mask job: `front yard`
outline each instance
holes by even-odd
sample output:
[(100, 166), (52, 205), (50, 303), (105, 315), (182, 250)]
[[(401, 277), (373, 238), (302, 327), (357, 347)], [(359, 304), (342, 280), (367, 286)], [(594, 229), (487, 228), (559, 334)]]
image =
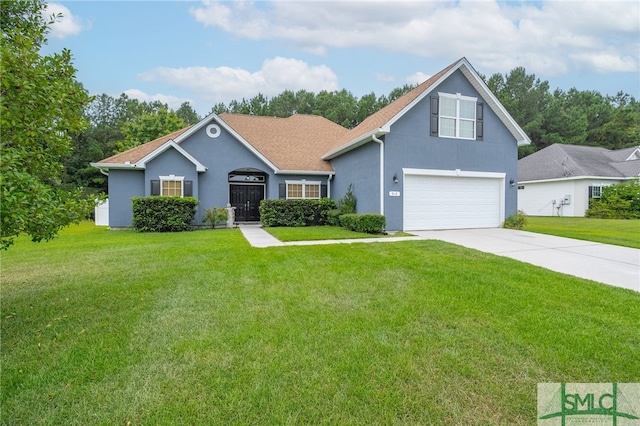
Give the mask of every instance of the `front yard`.
[(426, 241), (256, 249), (249, 246), (238, 229), (201, 231), (173, 234), (140, 234), (128, 231), (114, 232), (85, 223), (66, 230), (53, 242), (36, 244), (22, 238), (2, 256), (1, 422), (8, 425), (71, 424), (500, 424), (536, 424), (536, 387), (539, 382), (637, 382), (640, 376), (639, 293), (559, 274), (519, 262), (436, 241)]
[(569, 217), (532, 217), (527, 217), (527, 224), (524, 228), (525, 231), (534, 232), (603, 243), (623, 246), (635, 248), (640, 248), (640, 220), (608, 219), (579, 218)]

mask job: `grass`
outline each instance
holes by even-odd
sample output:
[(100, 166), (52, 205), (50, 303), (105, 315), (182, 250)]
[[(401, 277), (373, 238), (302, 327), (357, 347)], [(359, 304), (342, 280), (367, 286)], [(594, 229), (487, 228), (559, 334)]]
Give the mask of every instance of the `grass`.
[(523, 230), (527, 231), (596, 242), (624, 246), (634, 248), (640, 248), (640, 220), (626, 220), (604, 219), (581, 218), (569, 217), (536, 217), (528, 216), (527, 223)]
[(332, 226), (311, 226), (309, 227), (268, 227), (264, 229), (281, 241), (299, 241), (322, 240), (351, 239), (374, 238), (383, 237), (386, 235), (378, 234), (370, 234), (351, 231), (342, 227)]
[(87, 223), (67, 229), (53, 242), (37, 244), (22, 239), (1, 255), (2, 339), (1, 423), (6, 425), (219, 424), (531, 424), (536, 422), (536, 387), (538, 382), (637, 382), (640, 371), (640, 336), (637, 329), (640, 298), (638, 293), (559, 274), (516, 261), (432, 240), (383, 243), (253, 249), (237, 229), (168, 234), (147, 234), (107, 231)]

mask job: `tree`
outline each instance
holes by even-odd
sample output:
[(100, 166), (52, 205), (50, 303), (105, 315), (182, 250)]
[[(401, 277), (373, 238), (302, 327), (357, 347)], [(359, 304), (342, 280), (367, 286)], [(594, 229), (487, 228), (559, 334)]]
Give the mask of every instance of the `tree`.
[(0, 189), (1, 193), (0, 216), (0, 248), (7, 249), (19, 234), (26, 233), (36, 242), (53, 239), (61, 228), (84, 218), (95, 202), (82, 197), (80, 190), (67, 191), (61, 188), (62, 158), (69, 154), (73, 144), (72, 135), (80, 132), (87, 125), (81, 112), (91, 99), (76, 79), (70, 51), (66, 49), (48, 56), (40, 56), (40, 49), (47, 41), (46, 37), (55, 18), (45, 19), (46, 5), (43, 0), (26, 0), (22, 1), (4, 2), (0, 8), (0, 50), (2, 61), (0, 92)]
[[(491, 76), (487, 82), (488, 87), (496, 96), (514, 119), (523, 129), (531, 139), (535, 149), (540, 149), (543, 130), (543, 118), (541, 114), (544, 110), (549, 100), (549, 83), (536, 78), (534, 74), (527, 74), (524, 67), (517, 67), (504, 76), (497, 73)], [(528, 153), (532, 151), (530, 147), (523, 147), (519, 155), (521, 158), (524, 150)]]
[(191, 106), (189, 102), (183, 102), (180, 106), (175, 112), (176, 116), (182, 119), (186, 125), (191, 125), (195, 124), (199, 122), (201, 118)]
[(121, 129), (124, 135), (124, 141), (117, 141), (117, 151), (122, 152), (163, 136), (187, 126), (183, 119), (177, 116), (176, 112), (168, 110), (165, 105), (155, 113), (144, 113), (132, 121), (125, 123)]

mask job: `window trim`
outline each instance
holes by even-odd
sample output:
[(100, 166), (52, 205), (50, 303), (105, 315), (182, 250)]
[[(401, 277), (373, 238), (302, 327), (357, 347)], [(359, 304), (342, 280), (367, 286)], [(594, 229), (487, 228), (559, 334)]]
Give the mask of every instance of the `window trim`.
[[(321, 199), (322, 195), (322, 185), (321, 181), (307, 181), (304, 179), (300, 180), (285, 180), (285, 199)], [(302, 197), (289, 197), (289, 185), (293, 184), (298, 185), (302, 185)], [(318, 197), (306, 197), (306, 189), (307, 185), (318, 185)]]
[[(591, 185), (591, 197), (589, 198), (596, 199), (600, 199), (602, 196), (602, 192), (604, 188), (610, 186), (608, 185), (604, 185), (600, 184), (602, 185)], [(595, 193), (596, 189), (597, 189), (599, 193), (596, 195)]]
[[(460, 93), (453, 94), (441, 92), (438, 92), (438, 101), (439, 105), (438, 112), (438, 137), (454, 139), (473, 140), (477, 140), (477, 126), (478, 120), (477, 113), (478, 97), (473, 97), (465, 96)], [(456, 116), (443, 115), (442, 99), (456, 100)], [(473, 112), (473, 119), (460, 117), (460, 109), (461, 101), (472, 102), (474, 103)], [(453, 136), (449, 135), (445, 135), (441, 132), (443, 128), (442, 123), (443, 118), (451, 120), (455, 120), (455, 133)], [(460, 136), (460, 121), (470, 122), (472, 123), (473, 137), (466, 137)]]
[(167, 175), (169, 176), (159, 176), (160, 182), (160, 196), (178, 196), (176, 195), (163, 195), (163, 183), (166, 182), (172, 182), (179, 181), (180, 183), (180, 198), (184, 198), (184, 183), (185, 177), (183, 176)]

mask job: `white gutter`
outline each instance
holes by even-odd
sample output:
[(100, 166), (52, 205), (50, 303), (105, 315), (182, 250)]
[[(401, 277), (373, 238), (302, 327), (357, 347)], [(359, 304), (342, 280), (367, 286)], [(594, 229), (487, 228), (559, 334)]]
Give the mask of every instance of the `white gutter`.
[(379, 144), (380, 148), (380, 214), (384, 216), (384, 142), (377, 138), (375, 134), (371, 135), (373, 141)]
[(327, 184), (327, 197), (330, 198), (331, 198), (331, 181), (334, 175), (335, 174), (330, 174), (328, 175)]
[(537, 183), (560, 182), (566, 181), (587, 180), (608, 180), (615, 181), (628, 180), (636, 178), (636, 176), (626, 177), (621, 176), (619, 177), (592, 176), (570, 176), (572, 177), (560, 178), (553, 178), (537, 180), (532, 180), (518, 181), (517, 184), (533, 184)]

